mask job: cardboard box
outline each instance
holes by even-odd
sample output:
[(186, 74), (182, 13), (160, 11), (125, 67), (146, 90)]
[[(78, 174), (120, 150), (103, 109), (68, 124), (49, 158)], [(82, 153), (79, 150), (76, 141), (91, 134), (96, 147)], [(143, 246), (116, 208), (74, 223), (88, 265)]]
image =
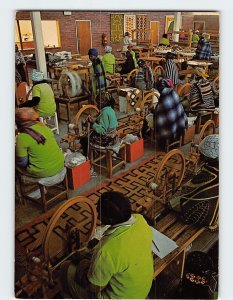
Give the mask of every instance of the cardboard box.
[(67, 171), (68, 183), (69, 188), (73, 189), (77, 189), (77, 188), (82, 186), (88, 182), (91, 178), (90, 171), (90, 162), (88, 159), (87, 161), (73, 168), (67, 167)]
[(144, 139), (139, 139), (139, 140), (131, 144), (126, 144), (126, 161), (128, 162), (132, 162), (137, 160), (143, 156), (144, 154)]
[(182, 145), (184, 145), (191, 142), (194, 138), (195, 132), (195, 124), (193, 124), (193, 125), (189, 127), (186, 130), (185, 128), (185, 133), (182, 138)]

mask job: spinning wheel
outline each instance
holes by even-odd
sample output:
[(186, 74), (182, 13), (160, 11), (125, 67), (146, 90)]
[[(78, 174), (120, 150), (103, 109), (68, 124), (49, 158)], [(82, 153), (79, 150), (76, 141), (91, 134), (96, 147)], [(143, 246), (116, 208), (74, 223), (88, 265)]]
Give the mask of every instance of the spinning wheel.
[(96, 118), (99, 113), (99, 109), (94, 105), (85, 105), (79, 110), (75, 117), (74, 123), (74, 127), (78, 130), (79, 135), (84, 135), (87, 130), (87, 117), (90, 116), (94, 119)]
[(97, 218), (96, 208), (93, 202), (86, 197), (82, 196), (78, 196), (67, 201), (61, 206), (59, 207), (50, 220), (42, 239), (42, 244), (40, 239), (36, 240), (34, 248), (27, 253), (27, 271), (20, 282), (20, 291), (17, 292), (17, 297), (23, 292), (27, 294), (29, 298), (38, 298), (37, 296), (42, 294), (44, 298), (56, 298), (56, 293), (59, 289), (59, 268), (62, 263), (72, 257), (77, 258), (81, 256), (85, 245), (90, 239), (94, 232), (96, 226)]
[(145, 196), (139, 200), (136, 204), (136, 212), (139, 212), (147, 216), (151, 221), (155, 222), (157, 217), (164, 208), (167, 203), (169, 198), (177, 191), (183, 179), (184, 174), (185, 170), (185, 159), (181, 151), (177, 149), (174, 149), (167, 153), (163, 158), (159, 165), (159, 169), (153, 178), (149, 177), (147, 179), (146, 185)]
[(159, 65), (157, 66), (153, 69), (153, 73), (156, 80), (157, 81), (158, 81), (165, 76), (164, 75), (165, 72), (162, 66)]
[(171, 195), (175, 193), (179, 186), (180, 186), (184, 176), (185, 168), (185, 159), (182, 152), (178, 149), (174, 149), (172, 150), (166, 154), (160, 163), (159, 168), (154, 178), (154, 182), (158, 185), (158, 187), (155, 192), (157, 196), (158, 194), (161, 200), (165, 205), (167, 200)]
[(59, 79), (59, 87), (60, 93), (64, 96), (69, 98), (81, 95), (82, 93), (82, 80), (80, 76), (73, 70), (63, 70)]
[[(157, 93), (153, 91), (154, 92), (151, 92), (144, 96), (140, 104), (139, 105), (140, 108), (143, 112), (145, 116), (149, 113), (150, 113), (150, 110), (153, 106), (153, 102), (155, 97), (158, 97), (158, 93)], [(136, 109), (136, 106), (135, 107)]]
[(90, 116), (94, 119), (98, 115), (99, 111), (99, 109), (94, 105), (85, 105), (80, 109), (75, 117), (75, 119), (74, 124), (69, 124), (68, 127), (68, 135), (62, 138), (61, 142), (65, 142), (69, 144), (69, 149), (73, 151), (77, 151), (80, 147), (80, 144), (75, 141), (80, 138), (80, 136), (86, 135), (88, 130), (89, 130), (89, 126), (87, 121), (87, 117)]
[(207, 136), (211, 134), (215, 134), (215, 124), (213, 120), (208, 120), (203, 126), (198, 136), (197, 144), (193, 141), (191, 144), (189, 153), (189, 157), (186, 157), (186, 165), (187, 171), (188, 171), (193, 174), (197, 174), (199, 171), (203, 164), (201, 164), (200, 159), (200, 155), (199, 150), (198, 148), (201, 141)]
[(42, 252), (44, 260), (52, 270), (58, 267), (62, 261), (66, 260), (82, 247), (83, 244), (88, 242), (93, 234), (96, 226), (97, 218), (96, 208), (93, 202), (86, 197), (82, 196), (78, 196), (68, 201), (57, 210), (51, 219), (47, 227), (42, 243)]
[(190, 93), (191, 85), (190, 83), (186, 83), (183, 85), (178, 86), (177, 91), (178, 94), (180, 98), (180, 100), (184, 100), (185, 96), (187, 99)]

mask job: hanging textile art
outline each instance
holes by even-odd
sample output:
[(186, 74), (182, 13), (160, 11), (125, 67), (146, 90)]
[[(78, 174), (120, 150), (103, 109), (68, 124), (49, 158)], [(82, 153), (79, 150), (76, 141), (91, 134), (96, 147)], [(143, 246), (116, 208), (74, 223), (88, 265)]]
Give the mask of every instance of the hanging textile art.
[[(142, 30), (146, 29), (147, 25), (147, 15), (137, 15), (136, 17), (137, 29), (141, 29)], [(137, 39), (145, 40), (146, 38), (146, 33), (142, 32), (138, 32), (137, 35)]]
[(136, 29), (136, 15), (124, 15), (124, 32), (129, 32), (132, 38), (132, 30)]
[(124, 15), (122, 14), (111, 14), (111, 42), (121, 42), (123, 40), (124, 22)]

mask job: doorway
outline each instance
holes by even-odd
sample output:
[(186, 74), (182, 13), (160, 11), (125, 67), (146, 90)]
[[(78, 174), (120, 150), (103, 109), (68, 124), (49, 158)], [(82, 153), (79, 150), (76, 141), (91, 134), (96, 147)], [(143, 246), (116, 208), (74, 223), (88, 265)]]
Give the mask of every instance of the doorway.
[(159, 43), (159, 28), (160, 22), (158, 21), (151, 21), (150, 24), (150, 28), (152, 31), (151, 36), (152, 34), (151, 39), (151, 43), (154, 45), (158, 45)]
[(77, 20), (76, 23), (76, 29), (77, 45), (77, 49), (79, 54), (83, 55), (87, 55), (88, 51), (92, 46), (91, 26), (91, 21), (89, 20)]

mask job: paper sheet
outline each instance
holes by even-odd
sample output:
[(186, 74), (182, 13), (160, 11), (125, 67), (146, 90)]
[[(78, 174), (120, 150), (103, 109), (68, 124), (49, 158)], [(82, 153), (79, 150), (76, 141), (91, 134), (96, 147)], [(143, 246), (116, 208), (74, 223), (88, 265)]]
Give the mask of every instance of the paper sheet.
[(173, 251), (175, 249), (179, 246), (172, 240), (165, 235), (161, 233), (157, 230), (152, 227), (151, 226), (152, 230), (152, 250), (158, 257), (162, 259), (163, 258)]

